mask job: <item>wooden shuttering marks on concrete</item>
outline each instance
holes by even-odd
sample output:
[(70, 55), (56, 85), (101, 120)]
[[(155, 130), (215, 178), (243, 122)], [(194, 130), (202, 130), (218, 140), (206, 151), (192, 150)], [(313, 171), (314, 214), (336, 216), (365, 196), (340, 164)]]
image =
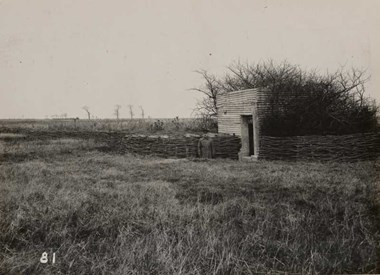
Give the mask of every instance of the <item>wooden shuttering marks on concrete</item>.
[(257, 89), (248, 89), (250, 90), (245, 90), (225, 93), (217, 97), (217, 107), (219, 112), (219, 109), (223, 115), (226, 112), (230, 114), (239, 114), (239, 115), (243, 112), (252, 113), (252, 105), (255, 100), (256, 102), (256, 95)]
[(254, 102), (256, 101), (256, 97), (257, 89), (250, 89), (246, 90), (230, 92), (221, 95), (217, 97), (218, 116), (218, 129), (219, 133), (223, 133), (241, 135), (241, 115), (252, 115)]
[[(252, 115), (254, 108), (256, 111), (257, 119), (260, 128), (260, 123), (264, 118), (268, 114), (272, 111), (272, 108), (279, 109), (289, 107), (298, 98), (309, 98), (306, 93), (295, 93), (292, 91), (284, 91), (278, 97), (274, 96), (275, 104), (270, 103), (273, 95), (270, 89), (261, 88), (259, 89), (253, 89), (243, 90), (225, 93), (217, 97), (218, 119), (218, 126), (222, 129), (218, 132), (231, 134), (234, 132), (239, 135), (236, 131), (236, 124), (240, 124), (240, 117), (243, 115)], [(234, 129), (230, 129), (230, 127), (235, 127)]]
[(221, 133), (235, 134), (240, 135), (241, 129), (241, 121), (240, 116), (232, 115), (223, 115), (225, 116), (220, 116), (218, 122), (218, 131)]

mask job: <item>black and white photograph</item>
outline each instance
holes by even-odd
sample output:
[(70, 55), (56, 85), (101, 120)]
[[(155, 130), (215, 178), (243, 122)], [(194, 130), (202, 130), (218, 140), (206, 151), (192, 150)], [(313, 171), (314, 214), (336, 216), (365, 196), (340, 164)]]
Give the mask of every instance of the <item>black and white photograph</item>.
[(380, 274), (380, 0), (189, 0), (0, 0), (0, 274), (222, 275), (229, 274)]

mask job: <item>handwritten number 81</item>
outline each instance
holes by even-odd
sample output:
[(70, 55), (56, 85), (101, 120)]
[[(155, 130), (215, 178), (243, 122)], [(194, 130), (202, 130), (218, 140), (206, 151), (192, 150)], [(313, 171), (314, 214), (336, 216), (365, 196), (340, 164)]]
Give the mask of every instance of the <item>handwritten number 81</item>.
[[(48, 262), (48, 254), (45, 252), (43, 252), (41, 258), (40, 257), (40, 262), (44, 264)], [(55, 253), (53, 253), (52, 262), (53, 265), (55, 262)]]

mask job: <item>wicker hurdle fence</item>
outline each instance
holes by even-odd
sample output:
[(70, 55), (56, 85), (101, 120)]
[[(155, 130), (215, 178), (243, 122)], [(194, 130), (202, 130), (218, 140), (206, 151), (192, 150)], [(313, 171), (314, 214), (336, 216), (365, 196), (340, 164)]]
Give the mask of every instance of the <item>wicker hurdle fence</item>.
[(374, 160), (380, 156), (380, 133), (375, 132), (371, 133), (363, 133), (347, 135), (306, 136), (277, 137), (265, 136), (261, 136), (260, 141), (259, 159), (272, 160), (277, 160), (324, 161), (343, 161), (348, 162), (366, 160)]
[[(179, 158), (194, 157), (198, 156), (197, 147), (198, 149), (198, 142), (201, 136), (197, 135), (167, 136), (169, 135), (128, 135), (123, 138), (123, 148), (125, 152), (133, 153), (143, 155), (154, 155), (162, 157), (175, 157)], [(241, 142), (240, 138), (235, 136), (222, 135), (213, 137), (213, 141), (215, 148), (215, 158), (221, 158), (238, 159), (238, 153), (241, 146)]]

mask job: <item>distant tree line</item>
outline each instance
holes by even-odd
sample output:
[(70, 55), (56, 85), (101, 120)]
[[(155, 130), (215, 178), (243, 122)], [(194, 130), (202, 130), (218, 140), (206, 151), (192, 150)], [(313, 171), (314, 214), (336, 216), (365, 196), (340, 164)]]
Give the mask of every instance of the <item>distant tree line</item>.
[(364, 71), (356, 69), (347, 70), (341, 69), (331, 73), (320, 74), (315, 71), (307, 71), (285, 61), (281, 63), (271, 61), (255, 64), (247, 64), (235, 63), (228, 67), (228, 73), (223, 77), (219, 78), (203, 70), (197, 72), (201, 74), (205, 81), (204, 87), (192, 89), (206, 95), (196, 106), (196, 111), (204, 116), (215, 117), (217, 113), (217, 95), (233, 91), (256, 88), (264, 89), (264, 100), (267, 110), (261, 122), (261, 130), (263, 134), (277, 136), (332, 134), (345, 134), (371, 131), (377, 129), (377, 117), (378, 107), (375, 101), (366, 95), (365, 85), (369, 78)]
[[(120, 110), (122, 107), (121, 105), (117, 104), (114, 107), (114, 111), (113, 115), (115, 115), (116, 119), (119, 120), (120, 118)], [(87, 106), (83, 106), (82, 109), (86, 112), (88, 120), (89, 120), (94, 117), (93, 116), (90, 111), (90, 108)], [(134, 117), (133, 105), (128, 105), (130, 117), (132, 120)], [(141, 113), (141, 118), (144, 119), (145, 117), (145, 113), (143, 108), (141, 105), (139, 106)]]

